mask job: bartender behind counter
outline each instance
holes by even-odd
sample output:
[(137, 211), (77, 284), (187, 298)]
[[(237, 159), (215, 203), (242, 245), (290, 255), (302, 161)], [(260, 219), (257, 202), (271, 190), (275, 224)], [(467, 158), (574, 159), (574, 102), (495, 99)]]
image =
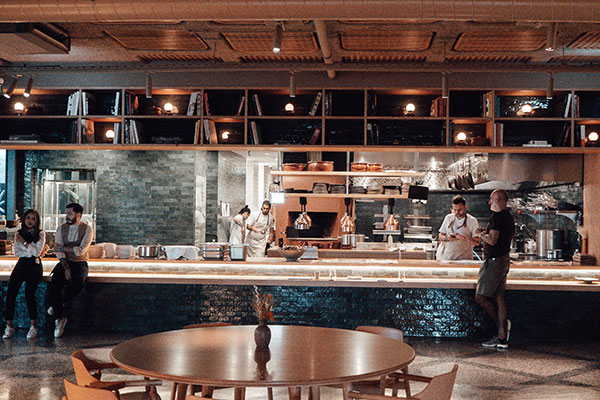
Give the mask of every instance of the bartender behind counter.
[(248, 245), (248, 257), (264, 257), (266, 253), (267, 243), (273, 241), (275, 236), (274, 227), (275, 226), (274, 217), (270, 214), (271, 204), (267, 199), (262, 204), (260, 212), (251, 214), (247, 221), (247, 228), (249, 231), (246, 237), (246, 242)]
[(463, 196), (457, 195), (451, 200), (452, 208), (452, 212), (446, 216), (440, 228), (439, 233), (440, 244), (436, 254), (436, 259), (441, 260), (473, 260), (473, 247), (479, 244), (480, 240), (477, 233), (478, 224), (477, 219), (466, 212), (467, 207), (466, 202)]

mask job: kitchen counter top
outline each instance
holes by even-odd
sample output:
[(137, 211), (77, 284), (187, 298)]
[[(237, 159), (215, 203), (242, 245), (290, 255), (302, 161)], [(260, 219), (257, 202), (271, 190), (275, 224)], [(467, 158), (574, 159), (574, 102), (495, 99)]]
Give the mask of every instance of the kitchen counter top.
[[(189, 261), (101, 259), (88, 261), (90, 269), (88, 282), (131, 283), (167, 283), (243, 285), (326, 286), (432, 288), (456, 288), (471, 289), (475, 288), (480, 261), (443, 262), (428, 260), (336, 259), (304, 260), (286, 263), (283, 258), (257, 258), (246, 261)], [(566, 262), (536, 262), (528, 261), (512, 263), (507, 288), (513, 290), (537, 290), (600, 291), (600, 283), (583, 284), (574, 277), (589, 277), (600, 278), (600, 266), (573, 266)], [(0, 256), (0, 280), (8, 280), (17, 258)], [(45, 281), (57, 261), (53, 258), (43, 258)], [(335, 271), (337, 278), (329, 280), (329, 275)], [(320, 277), (315, 279), (315, 273)]]

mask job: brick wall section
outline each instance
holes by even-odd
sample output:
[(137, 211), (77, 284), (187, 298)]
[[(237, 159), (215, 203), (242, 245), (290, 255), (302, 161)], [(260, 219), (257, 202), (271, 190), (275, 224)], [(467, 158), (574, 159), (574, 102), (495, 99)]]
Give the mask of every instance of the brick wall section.
[(196, 152), (195, 161), (195, 185), (196, 183), (195, 192), (194, 225), (195, 233), (194, 244), (198, 246), (205, 241), (206, 231), (206, 199), (207, 181), (206, 177), (207, 167), (207, 156), (206, 152)]
[(218, 200), (222, 202), (226, 202), (230, 203), (231, 215), (236, 215), (239, 210), (246, 204), (246, 158), (234, 152), (219, 152), (218, 165)]
[[(275, 324), (311, 325), (353, 329), (359, 325), (373, 325), (393, 327), (403, 330), (407, 336), (487, 338), (494, 333), (494, 324), (475, 302), (473, 290), (442, 289), (402, 289), (274, 286), (260, 288), (261, 293), (272, 293), (275, 299)], [(118, 284), (94, 283), (87, 285), (83, 292), (74, 300), (66, 314), (70, 317), (66, 332), (122, 331), (140, 334), (178, 329), (187, 324), (200, 322), (223, 321), (235, 324), (257, 324), (251, 305), (253, 286), (186, 285), (164, 284)], [(512, 338), (516, 342), (523, 338), (551, 339), (597, 339), (597, 333), (600, 329), (600, 305), (594, 292), (507, 291), (508, 316), (513, 322)], [(44, 301), (48, 284), (42, 282), (38, 289), (39, 325), (51, 336), (53, 322), (45, 312)], [(18, 299), (14, 324), (22, 329), (29, 326), (23, 287)], [(8, 281), (0, 283), (0, 308), (3, 310)]]
[(143, 151), (27, 151), (25, 155), (25, 199), (30, 202), (23, 207), (31, 207), (31, 168), (75, 168), (96, 170), (97, 208), (97, 228), (96, 237), (98, 242), (114, 242), (120, 244), (193, 244), (195, 240), (194, 218), (196, 182), (195, 178), (196, 166), (196, 152), (163, 151), (159, 152)]
[(206, 241), (217, 240), (217, 230), (218, 206), (218, 152), (210, 151), (206, 153), (206, 233)]

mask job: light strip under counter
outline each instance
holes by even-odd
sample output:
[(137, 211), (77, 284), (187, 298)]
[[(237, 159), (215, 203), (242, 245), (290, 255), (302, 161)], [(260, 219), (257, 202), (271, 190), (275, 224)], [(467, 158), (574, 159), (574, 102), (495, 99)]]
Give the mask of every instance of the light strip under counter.
[[(475, 287), (480, 262), (461, 262), (445, 263), (429, 260), (422, 260), (332, 259), (290, 262), (275, 258), (266, 258), (247, 261), (189, 261), (100, 259), (88, 261), (90, 282), (221, 284), (232, 285), (248, 284), (271, 285), (314, 286), (384, 287), (455, 288), (471, 289)], [(584, 284), (577, 281), (575, 277), (589, 277), (600, 278), (600, 267), (572, 266), (567, 263), (541, 263), (511, 264), (507, 289), (526, 290), (555, 290), (600, 291), (600, 284)], [(17, 258), (1, 258), (0, 263), (0, 280), (8, 280)], [(58, 260), (43, 258), (45, 281)], [(330, 274), (335, 270), (336, 279), (330, 279)]]

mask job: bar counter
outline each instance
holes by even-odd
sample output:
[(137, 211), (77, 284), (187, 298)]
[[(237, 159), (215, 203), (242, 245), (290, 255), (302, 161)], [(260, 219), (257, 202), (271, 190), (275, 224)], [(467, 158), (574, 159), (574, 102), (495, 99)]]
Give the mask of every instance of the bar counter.
[[(333, 287), (414, 288), (449, 289), (475, 289), (480, 261), (443, 262), (431, 260), (333, 259), (303, 260), (296, 262), (285, 262), (283, 258), (258, 258), (245, 261), (195, 261), (140, 259), (131, 260), (111, 259), (90, 260), (88, 282), (107, 283), (186, 284)], [(600, 283), (581, 283), (576, 277), (600, 278), (600, 266), (572, 266), (570, 262), (512, 261), (507, 287), (510, 290), (576, 291), (600, 292)], [(7, 281), (17, 258), (5, 256), (0, 258), (0, 280)], [(57, 260), (53, 258), (43, 258), (44, 280), (49, 280), (49, 275)], [(330, 277), (334, 270), (336, 277)]]

